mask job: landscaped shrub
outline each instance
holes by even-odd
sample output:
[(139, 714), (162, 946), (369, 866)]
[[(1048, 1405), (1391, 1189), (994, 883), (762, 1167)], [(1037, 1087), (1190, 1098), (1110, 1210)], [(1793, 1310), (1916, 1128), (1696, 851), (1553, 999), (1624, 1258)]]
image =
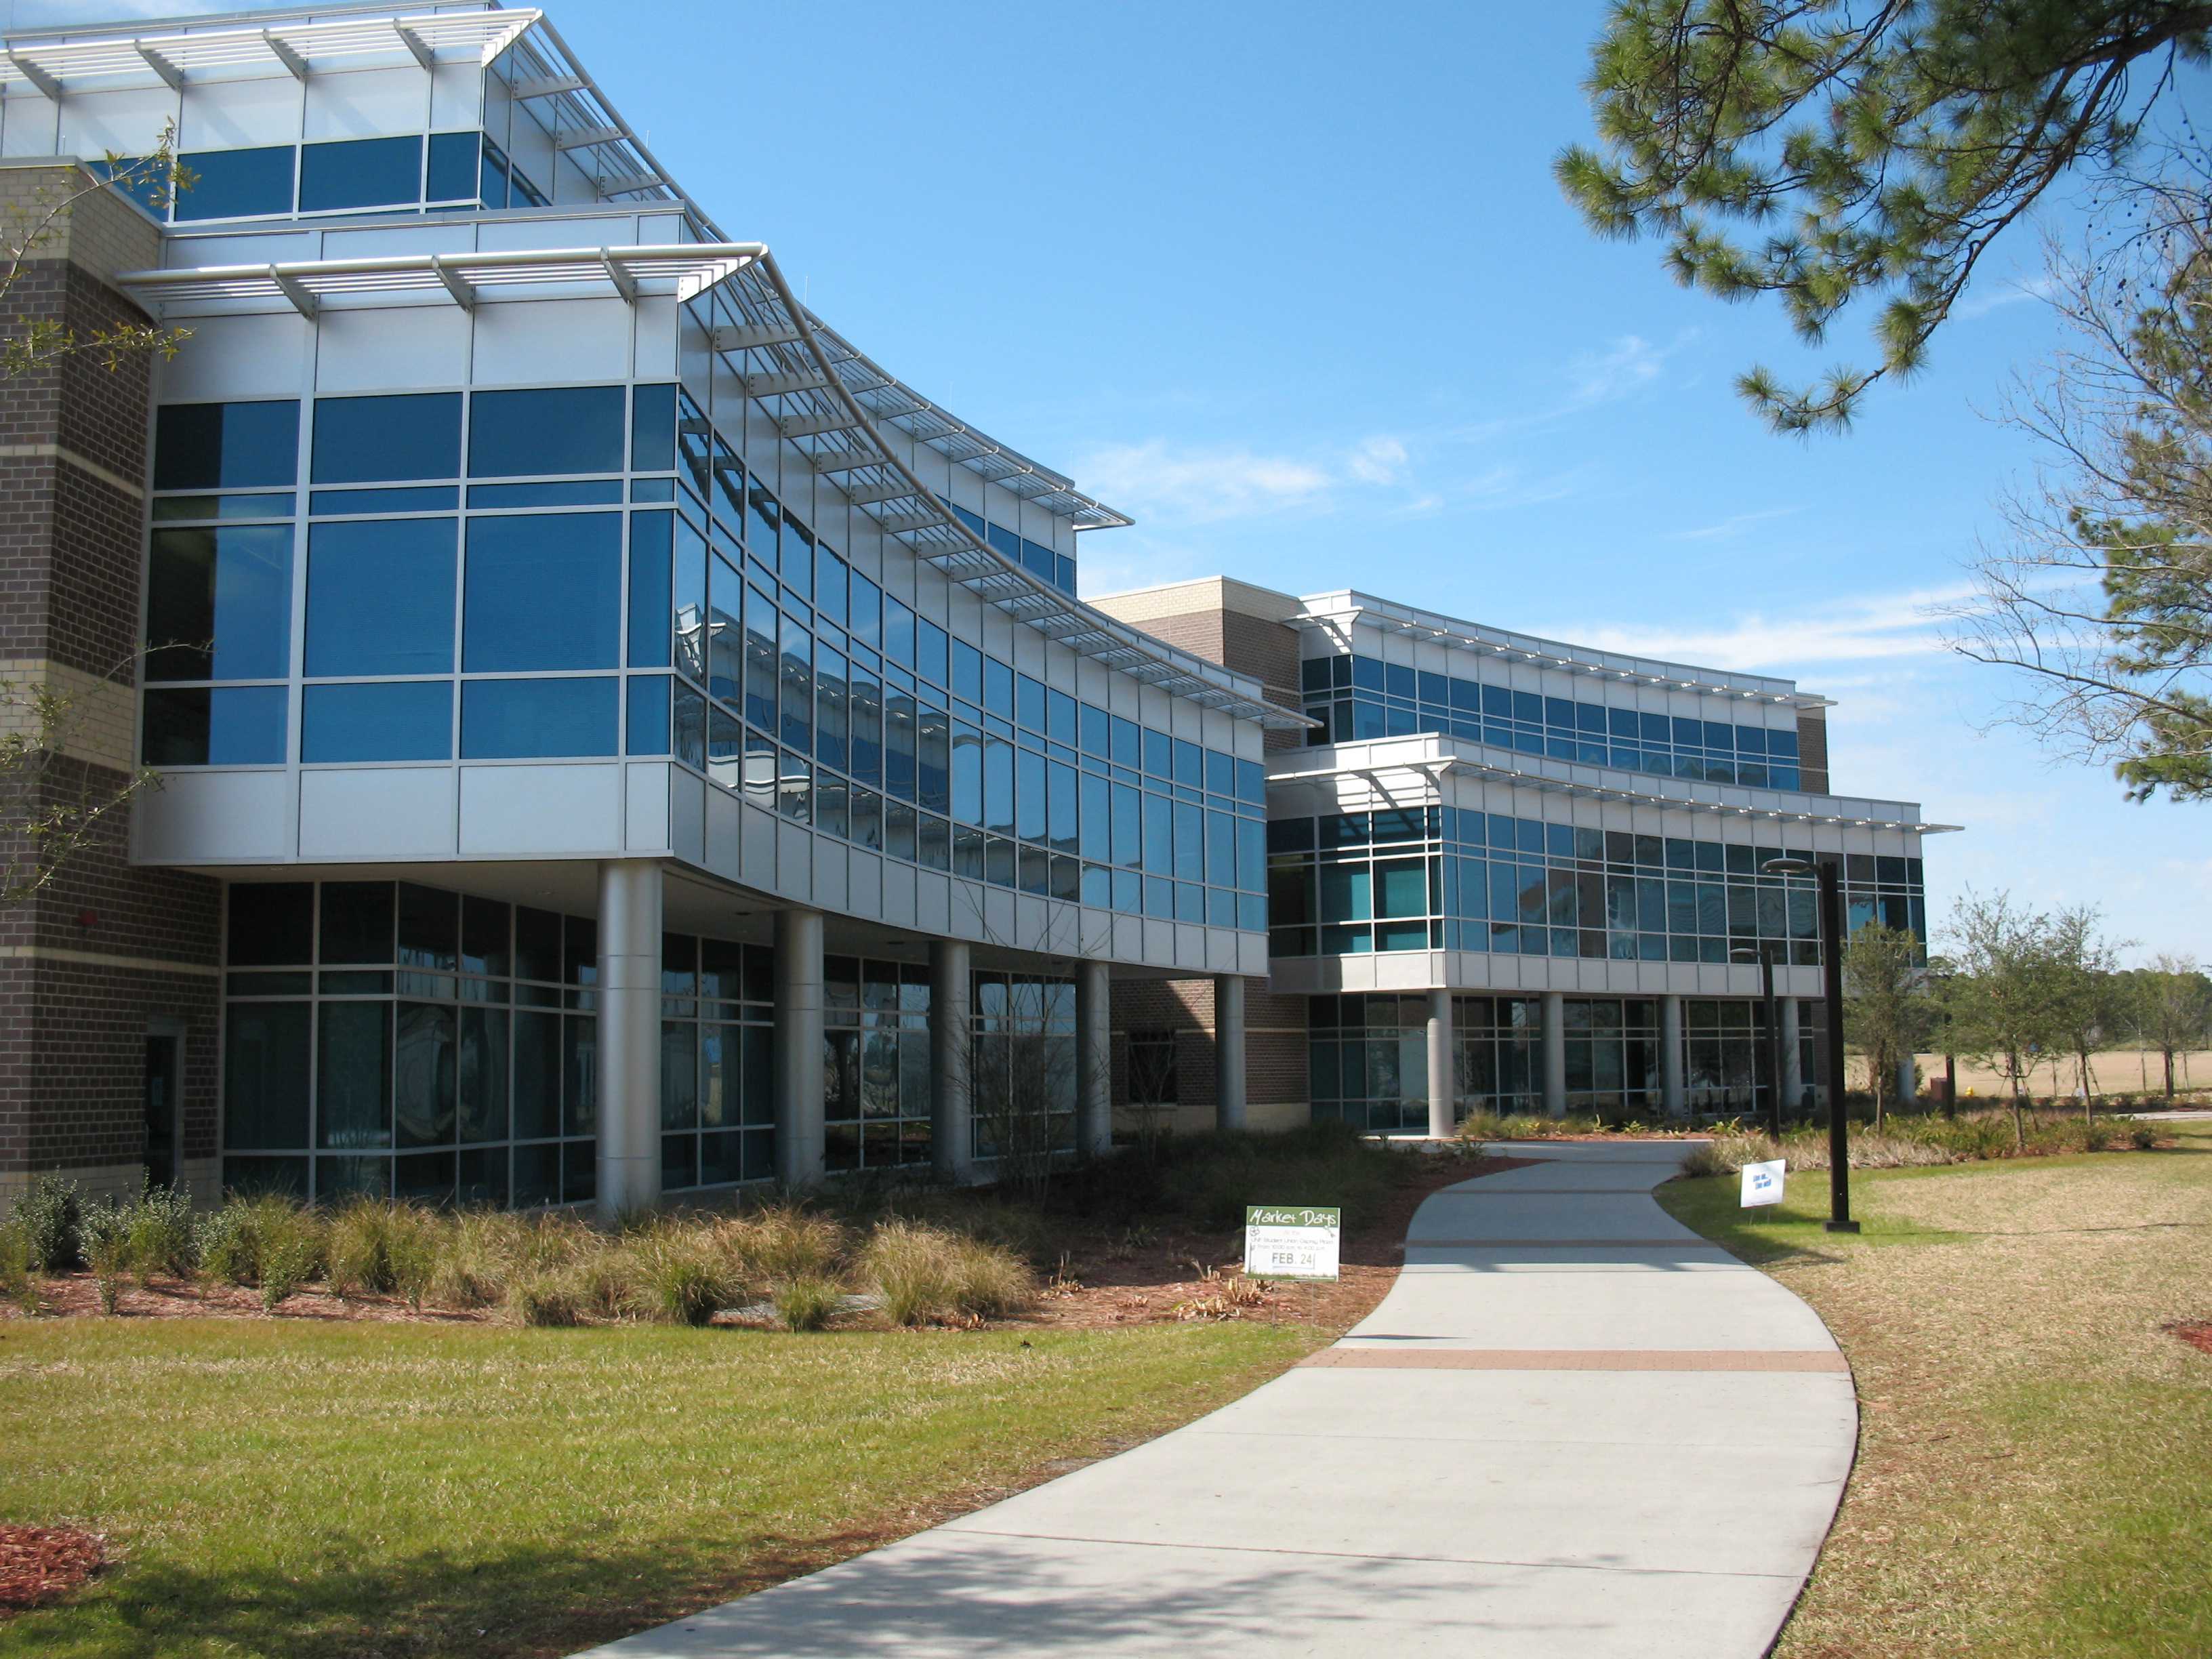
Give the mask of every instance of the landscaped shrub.
[(24, 1227), (33, 1271), (53, 1273), (72, 1267), (79, 1259), (78, 1221), (81, 1209), (76, 1182), (50, 1172), (37, 1176), (13, 1206), (12, 1218)]
[[(1881, 1133), (1854, 1124), (1849, 1133), (1850, 1160), (1856, 1170), (1936, 1166), (2019, 1156), (2008, 1112), (1998, 1110), (1945, 1117), (1892, 1115)], [(1718, 1134), (1709, 1146), (1692, 1150), (1683, 1167), (1689, 1175), (1734, 1175), (1746, 1164), (1783, 1158), (1791, 1170), (1824, 1170), (1830, 1167), (1829, 1134), (1826, 1127), (1802, 1127), (1790, 1130), (1778, 1145), (1765, 1134)], [(2026, 1120), (2026, 1155), (2049, 1156), (2108, 1150), (2147, 1149), (2158, 1144), (2156, 1126), (2104, 1118), (2087, 1123), (2070, 1113), (2036, 1113)]]
[(1358, 1131), (1340, 1122), (1327, 1121), (1275, 1134), (1229, 1130), (1175, 1139), (1165, 1149), (1159, 1179), (1159, 1212), (1180, 1217), (1198, 1228), (1224, 1231), (1242, 1227), (1246, 1206), (1257, 1203), (1311, 1203), (1341, 1207), (1346, 1228), (1361, 1227), (1376, 1218), (1391, 1190), (1407, 1176), (1409, 1165), (1397, 1154), (1366, 1141)]
[(795, 1333), (816, 1331), (823, 1328), (842, 1303), (842, 1294), (836, 1282), (820, 1275), (805, 1274), (777, 1284), (770, 1297), (776, 1314), (787, 1330)]
[(197, 1277), (200, 1259), (200, 1232), (187, 1189), (148, 1185), (129, 1212), (129, 1244), (135, 1267), (143, 1282), (158, 1275), (188, 1281)]
[(453, 1229), (447, 1218), (422, 1206), (411, 1204), (397, 1206), (391, 1215), (385, 1239), (385, 1258), (391, 1290), (404, 1299), (411, 1310), (420, 1312), (434, 1281), (440, 1261), (452, 1247)]
[(844, 1227), (834, 1218), (797, 1204), (778, 1204), (722, 1222), (717, 1231), (719, 1243), (748, 1282), (773, 1284), (800, 1278), (830, 1278), (844, 1253), (848, 1241)]
[(252, 1286), (258, 1279), (258, 1229), (256, 1211), (251, 1203), (234, 1198), (220, 1209), (199, 1218), (198, 1243), (201, 1267), (212, 1277), (240, 1286)]
[(79, 1249), (94, 1279), (100, 1305), (104, 1314), (112, 1315), (118, 1310), (119, 1297), (132, 1264), (131, 1209), (106, 1197), (83, 1209), (78, 1220)]
[(953, 1294), (952, 1276), (953, 1238), (945, 1230), (917, 1223), (895, 1219), (878, 1224), (871, 1232), (859, 1255), (858, 1272), (861, 1283), (880, 1298), (884, 1314), (896, 1325), (920, 1325), (951, 1310)]
[(960, 1313), (979, 1318), (1002, 1317), (1025, 1309), (1036, 1298), (1036, 1277), (1026, 1261), (1000, 1245), (979, 1238), (955, 1237), (951, 1269), (952, 1306)]
[(280, 1200), (258, 1200), (255, 1216), (257, 1264), (260, 1297), (264, 1310), (273, 1310), (324, 1270), (324, 1228), (313, 1213)]
[(389, 1246), (397, 1213), (393, 1205), (382, 1201), (357, 1197), (338, 1208), (328, 1224), (325, 1249), (328, 1285), (337, 1294), (349, 1297), (389, 1292), (392, 1287)]

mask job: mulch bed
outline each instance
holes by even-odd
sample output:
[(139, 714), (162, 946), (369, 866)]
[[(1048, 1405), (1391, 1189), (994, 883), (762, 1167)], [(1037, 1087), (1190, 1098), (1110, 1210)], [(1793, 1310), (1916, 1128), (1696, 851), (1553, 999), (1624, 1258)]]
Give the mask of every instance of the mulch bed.
[[(1409, 1167), (1370, 1224), (1346, 1234), (1340, 1245), (1340, 1279), (1334, 1283), (1269, 1282), (1257, 1292), (1231, 1293), (1229, 1285), (1241, 1277), (1242, 1231), (1218, 1233), (1143, 1224), (1116, 1230), (1071, 1229), (1062, 1242), (1065, 1257), (1031, 1311), (985, 1327), (1103, 1329), (1195, 1320), (1233, 1318), (1343, 1330), (1366, 1316), (1388, 1291), (1401, 1263), (1406, 1228), (1420, 1201), (1443, 1187), (1533, 1161), (1522, 1158), (1407, 1152)], [(125, 1318), (265, 1317), (257, 1290), (206, 1281), (131, 1283), (118, 1298), (118, 1316)], [(411, 1310), (396, 1297), (371, 1295), (342, 1297), (319, 1286), (301, 1289), (280, 1306), (275, 1317), (317, 1321), (480, 1324), (499, 1321), (500, 1310)], [(39, 1284), (46, 1316), (98, 1316), (97, 1291), (90, 1273), (79, 1271), (45, 1276)], [(772, 1328), (765, 1310), (717, 1315), (716, 1324)], [(835, 1323), (878, 1322), (878, 1316), (841, 1316)], [(21, 1315), (0, 1308), (0, 1320)]]
[(105, 1564), (105, 1548), (101, 1536), (71, 1528), (45, 1528), (0, 1522), (0, 1615), (31, 1609), (57, 1600), (85, 1582)]

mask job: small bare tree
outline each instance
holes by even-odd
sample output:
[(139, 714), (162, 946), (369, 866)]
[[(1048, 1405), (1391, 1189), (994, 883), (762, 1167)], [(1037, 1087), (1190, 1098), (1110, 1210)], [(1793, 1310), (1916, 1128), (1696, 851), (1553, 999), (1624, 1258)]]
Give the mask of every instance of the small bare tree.
[(1163, 1133), (1180, 1104), (1176, 1033), (1170, 1030), (1131, 1031), (1126, 1044), (1126, 1069), (1127, 1103), (1137, 1121), (1139, 1152), (1148, 1164), (1156, 1161)]
[(994, 1161), (1000, 1188), (1027, 1201), (1042, 1202), (1060, 1155), (1073, 1151), (1073, 1128), (1079, 1091), (1078, 1046), (1069, 1012), (1054, 1010), (1058, 988), (1032, 981), (1015, 980), (1005, 1011), (982, 1018), (971, 1036), (969, 1069), (973, 1109), (981, 1142), (978, 1156)]
[(1844, 952), (1844, 1027), (1847, 1046), (1860, 1052), (1867, 1066), (1877, 1132), (1884, 1126), (1886, 1103), (1905, 1060), (1921, 1051), (1936, 1020), (1922, 942), (1915, 933), (1876, 921), (1863, 926), (1848, 941)]

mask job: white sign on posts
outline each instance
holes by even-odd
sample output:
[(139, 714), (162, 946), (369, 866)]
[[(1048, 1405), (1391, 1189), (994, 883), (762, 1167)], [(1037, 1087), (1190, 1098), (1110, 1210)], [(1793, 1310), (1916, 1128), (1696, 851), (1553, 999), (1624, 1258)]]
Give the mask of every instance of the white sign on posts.
[(1340, 1209), (1312, 1206), (1269, 1206), (1248, 1207), (1244, 1266), (1247, 1277), (1289, 1279), (1334, 1280), (1340, 1279)]
[(1784, 1200), (1785, 1161), (1777, 1160), (1742, 1165), (1741, 1207), (1747, 1207), (1778, 1204)]

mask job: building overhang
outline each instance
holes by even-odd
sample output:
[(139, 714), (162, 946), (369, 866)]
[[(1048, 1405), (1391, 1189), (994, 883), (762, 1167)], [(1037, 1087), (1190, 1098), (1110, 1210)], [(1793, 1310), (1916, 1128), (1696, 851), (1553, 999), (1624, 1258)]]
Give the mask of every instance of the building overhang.
[[(690, 300), (719, 286), (742, 321), (717, 331), (716, 344), (801, 459), (826, 476), (891, 540), (988, 604), (1070, 650), (1175, 697), (1275, 730), (1307, 731), (1316, 722), (1266, 699), (1257, 682), (1170, 646), (1085, 604), (1003, 556), (970, 530), (916, 475), (841, 371), (842, 358), (794, 297), (764, 243), (704, 242), (645, 246), (446, 252), (145, 270), (121, 274), (118, 284), (165, 317), (252, 309), (288, 309), (313, 318), (327, 305), (403, 296), (462, 307), (573, 294), (614, 295), (632, 304), (647, 296)], [(470, 222), (453, 219), (458, 235)]]
[(1375, 739), (1280, 753), (1267, 775), (1268, 787), (1364, 777), (1387, 796), (1394, 779), (1417, 779), (1440, 791), (1444, 775), (1453, 773), (1561, 796), (1668, 809), (1747, 821), (1900, 831), (1919, 835), (1960, 832), (1961, 826), (1926, 822), (1911, 803), (1837, 797), (1686, 781), (1668, 785), (1632, 774), (1516, 754), (1441, 734)]

